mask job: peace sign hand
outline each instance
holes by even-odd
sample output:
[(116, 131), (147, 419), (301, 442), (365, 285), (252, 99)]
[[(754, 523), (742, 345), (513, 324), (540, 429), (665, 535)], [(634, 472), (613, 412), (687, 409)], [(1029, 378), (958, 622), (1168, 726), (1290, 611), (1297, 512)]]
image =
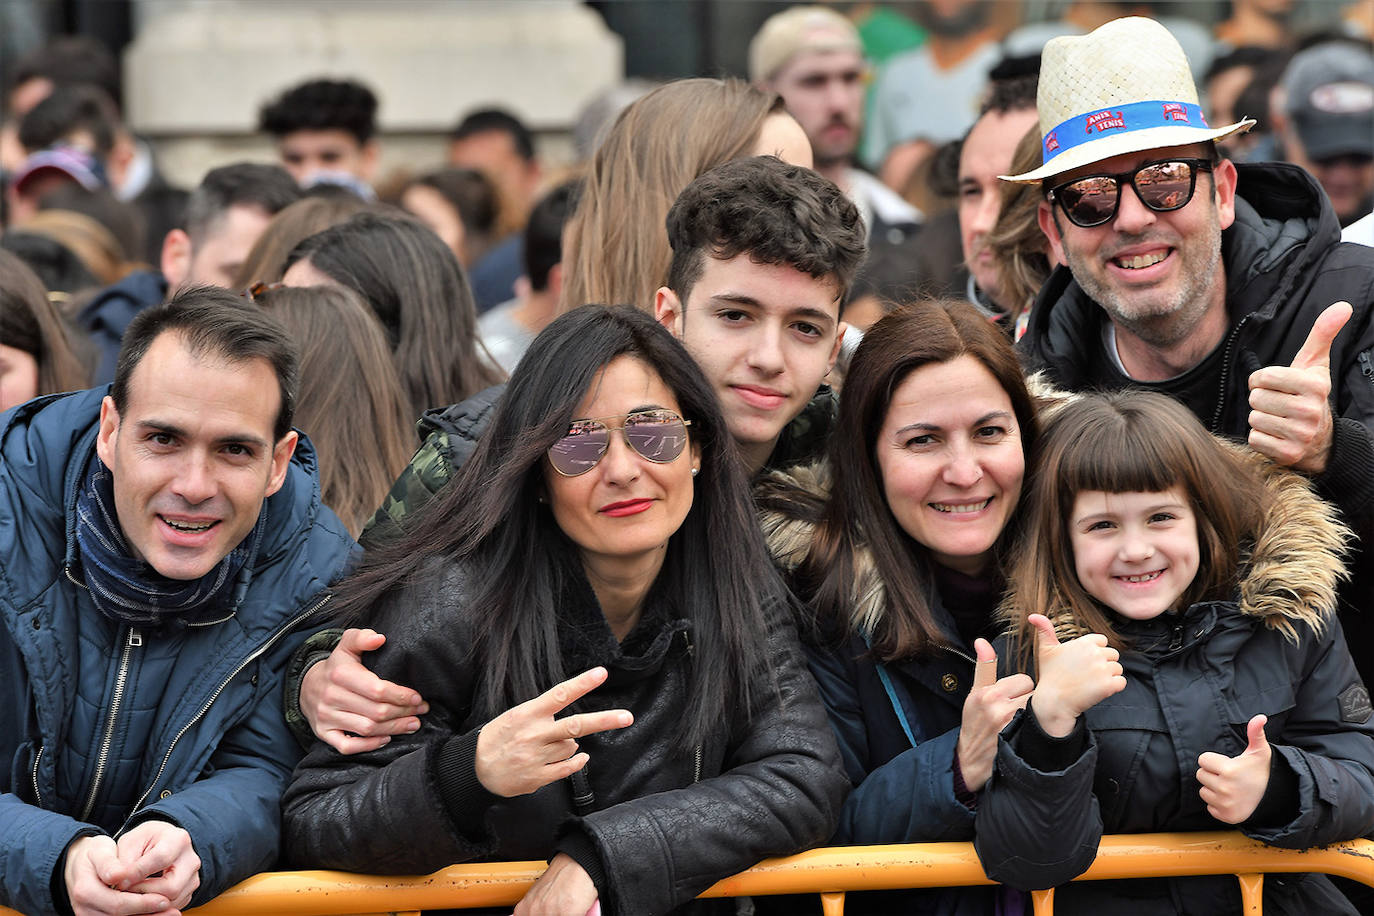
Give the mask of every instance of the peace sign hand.
[(569, 715), (559, 719), (555, 716), (603, 683), (607, 677), (606, 668), (596, 667), (559, 684), (538, 697), (514, 707), (483, 726), (477, 740), (475, 766), (477, 779), (489, 791), (504, 798), (524, 795), (581, 770), (589, 760), (589, 755), (578, 750), (577, 738), (630, 725), (633, 720), (631, 713), (623, 709)]

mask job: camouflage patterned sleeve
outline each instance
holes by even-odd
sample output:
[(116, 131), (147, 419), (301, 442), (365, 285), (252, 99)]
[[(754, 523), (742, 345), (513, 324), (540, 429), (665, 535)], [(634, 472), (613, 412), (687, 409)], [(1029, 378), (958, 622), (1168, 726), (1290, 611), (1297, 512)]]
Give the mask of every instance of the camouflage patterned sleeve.
[(400, 531), (406, 517), (412, 515), (450, 481), (454, 470), (452, 459), (453, 450), (449, 432), (437, 430), (425, 440), (408, 465), (401, 473), (376, 512), (366, 524), (359, 540), (364, 549), (370, 549), (396, 536)]

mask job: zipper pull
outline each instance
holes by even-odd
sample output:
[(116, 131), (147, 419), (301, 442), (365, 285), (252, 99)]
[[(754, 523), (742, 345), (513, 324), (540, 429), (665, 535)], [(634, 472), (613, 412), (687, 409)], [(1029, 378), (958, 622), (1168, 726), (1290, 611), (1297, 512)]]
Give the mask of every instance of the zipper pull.
[(1374, 385), (1374, 363), (1371, 362), (1371, 350), (1366, 350), (1358, 355), (1362, 375), (1370, 382)]
[(128, 648), (136, 648), (143, 646), (143, 639), (139, 630), (131, 628), (128, 633), (127, 644)]
[(1176, 651), (1182, 647), (1183, 635), (1183, 627), (1182, 623), (1176, 623), (1173, 627), (1173, 635), (1169, 647), (1170, 651)]

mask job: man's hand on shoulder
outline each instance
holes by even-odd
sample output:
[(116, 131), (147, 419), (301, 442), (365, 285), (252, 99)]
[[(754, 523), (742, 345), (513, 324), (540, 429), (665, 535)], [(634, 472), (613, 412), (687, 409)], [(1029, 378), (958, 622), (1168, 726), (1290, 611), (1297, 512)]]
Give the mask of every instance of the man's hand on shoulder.
[(116, 890), (117, 886), (133, 879), (132, 870), (120, 859), (116, 842), (108, 836), (86, 836), (75, 840), (66, 851), (63, 876), (67, 896), (75, 916), (118, 916), (122, 914), (165, 914), (171, 911), (169, 898), (161, 894)]
[(430, 709), (415, 690), (378, 678), (362, 663), (362, 656), (381, 647), (386, 637), (369, 629), (350, 628), (327, 659), (312, 666), (304, 675), (300, 691), (300, 708), (316, 736), (345, 755), (374, 750), (389, 742), (392, 735), (413, 733), (420, 728), (419, 716)]
[(1251, 412), (1249, 416), (1250, 432), (1248, 441), (1251, 447), (1281, 464), (1313, 475), (1325, 471), (1331, 450), (1334, 424), (1329, 398), (1331, 390), (1330, 357), (1332, 342), (1351, 316), (1352, 308), (1348, 302), (1336, 302), (1319, 315), (1302, 347), (1290, 366), (1270, 366), (1257, 370), (1249, 378)]

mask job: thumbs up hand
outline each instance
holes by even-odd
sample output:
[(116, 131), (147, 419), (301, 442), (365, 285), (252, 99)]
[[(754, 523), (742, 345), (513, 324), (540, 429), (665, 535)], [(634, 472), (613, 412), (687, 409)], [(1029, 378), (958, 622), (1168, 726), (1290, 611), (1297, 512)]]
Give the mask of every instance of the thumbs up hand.
[(1197, 777), (1201, 786), (1199, 796), (1207, 805), (1208, 812), (1219, 821), (1229, 824), (1239, 824), (1251, 817), (1263, 798), (1269, 781), (1272, 752), (1264, 730), (1268, 718), (1263, 715), (1257, 715), (1249, 721), (1247, 728), (1248, 745), (1236, 758), (1213, 752), (1207, 752), (1199, 755)]
[(976, 658), (975, 673), (971, 691), (965, 701), (956, 753), (964, 784), (970, 791), (977, 792), (985, 785), (991, 773), (996, 753), (998, 736), (1017, 711), (1025, 706), (1035, 684), (1027, 674), (1015, 674), (999, 680), (996, 676), (997, 656), (988, 641), (980, 638), (974, 644)]
[(1282, 465), (1310, 473), (1318, 473), (1325, 470), (1332, 442), (1333, 422), (1329, 399), (1331, 389), (1330, 354), (1333, 341), (1354, 311), (1348, 302), (1340, 301), (1330, 306), (1321, 313), (1290, 367), (1269, 366), (1252, 373), (1249, 379), (1250, 428), (1249, 445)]
[(1117, 650), (1108, 645), (1106, 636), (1094, 633), (1084, 635), (1065, 643), (1060, 643), (1051, 623), (1045, 615), (1031, 614), (1027, 621), (1035, 628), (1038, 678), (1034, 693), (1034, 713), (1043, 731), (1053, 737), (1065, 737), (1073, 731), (1078, 716), (1102, 700), (1124, 689), (1126, 682)]

